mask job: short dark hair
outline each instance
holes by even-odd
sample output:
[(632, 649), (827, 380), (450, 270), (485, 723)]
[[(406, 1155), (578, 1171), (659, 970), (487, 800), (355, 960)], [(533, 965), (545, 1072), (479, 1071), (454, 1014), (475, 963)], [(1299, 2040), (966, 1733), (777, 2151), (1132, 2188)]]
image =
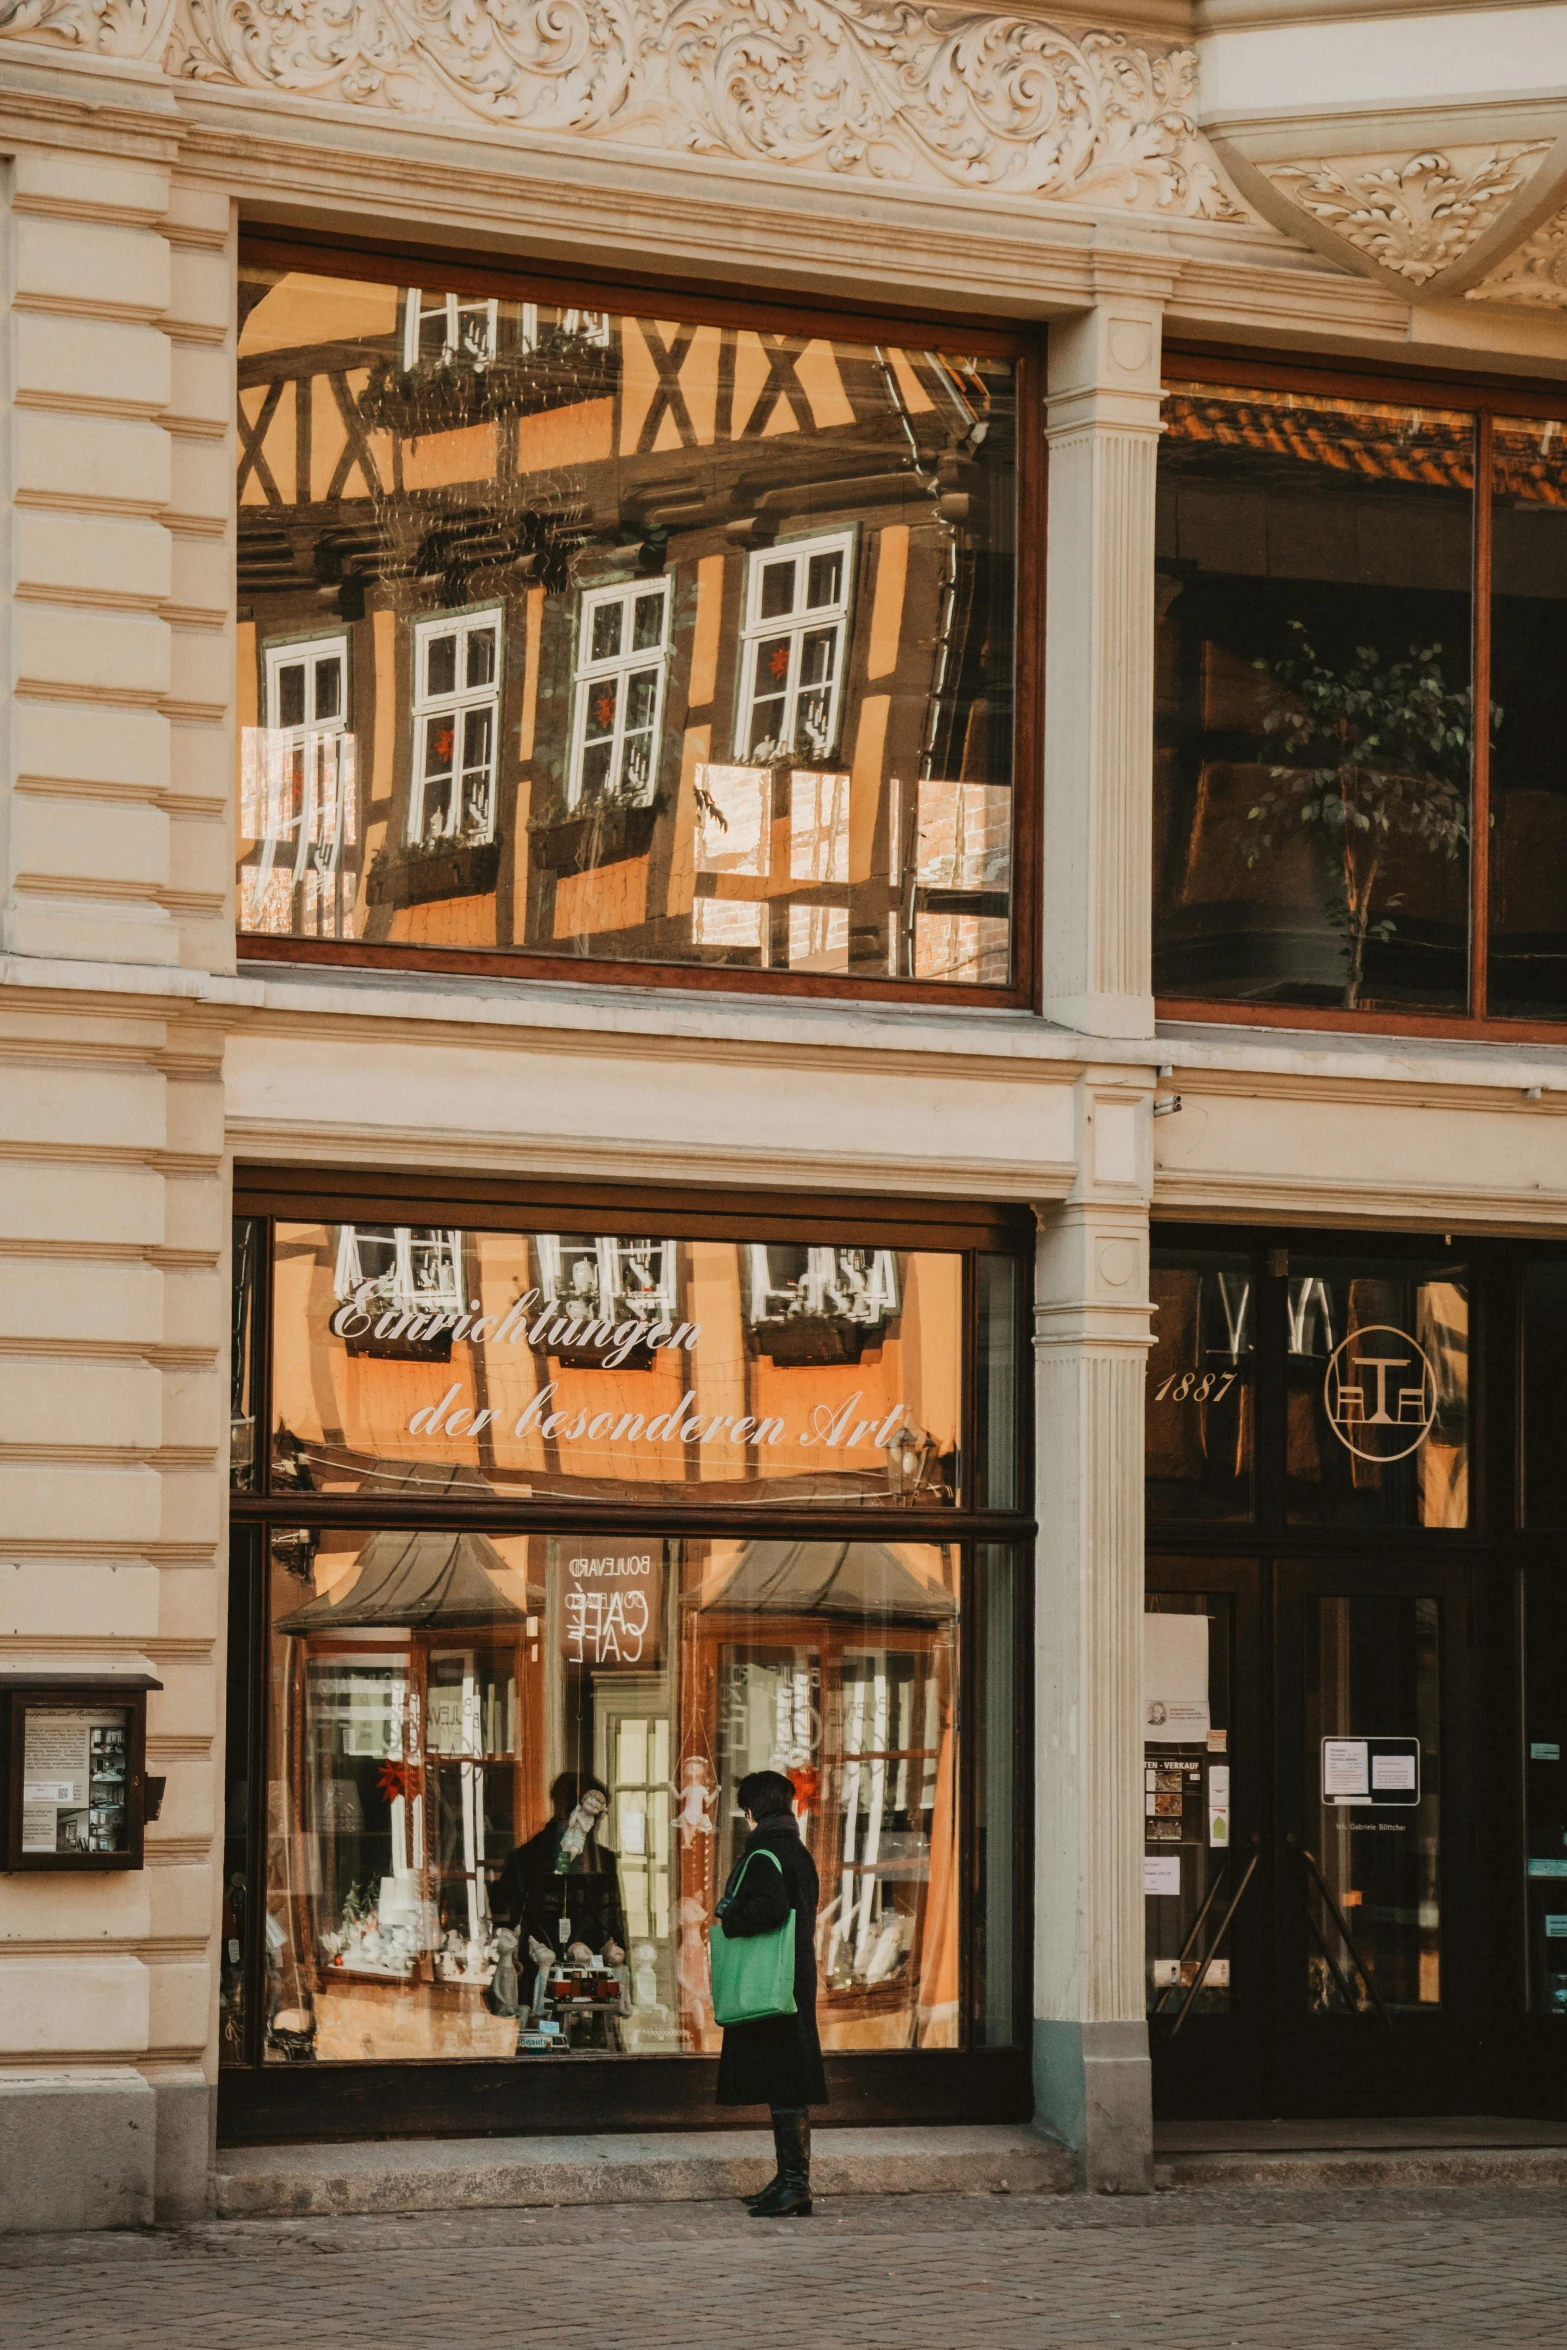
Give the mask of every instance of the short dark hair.
[(782, 1773), (770, 1769), (749, 1773), (741, 1780), (736, 1791), (736, 1799), (742, 1811), (749, 1813), (758, 1821), (791, 1813), (794, 1806), (794, 1789), (789, 1779)]
[(557, 1776), (550, 1789), (550, 1800), (555, 1809), (573, 1810), (587, 1792), (596, 1791), (609, 1802), (608, 1790), (595, 1775), (577, 1772), (567, 1772)]

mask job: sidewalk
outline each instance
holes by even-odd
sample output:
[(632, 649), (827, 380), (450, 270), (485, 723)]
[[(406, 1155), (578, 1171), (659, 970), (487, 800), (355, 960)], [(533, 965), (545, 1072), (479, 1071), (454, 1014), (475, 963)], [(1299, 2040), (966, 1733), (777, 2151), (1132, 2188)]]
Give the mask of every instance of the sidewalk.
[(0, 2340), (7, 2350), (283, 2350), (753, 2350), (1259, 2350), (1470, 2350), (1493, 2343), (1518, 2350), (1567, 2341), (1567, 2205), (1555, 2189), (1488, 2187), (1366, 2193), (1177, 2191), (1120, 2201), (1051, 2194), (825, 2200), (811, 2223), (754, 2223), (733, 2203), (645, 2204), (296, 2221), (221, 2222), (177, 2236), (11, 2240), (0, 2248)]

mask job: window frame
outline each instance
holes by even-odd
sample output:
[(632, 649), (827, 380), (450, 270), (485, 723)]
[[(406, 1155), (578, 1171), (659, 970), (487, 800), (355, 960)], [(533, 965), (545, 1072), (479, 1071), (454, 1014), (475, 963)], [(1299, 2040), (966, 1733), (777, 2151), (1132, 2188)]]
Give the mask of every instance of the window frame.
[(1039, 1011), (1043, 998), (1039, 869), (1043, 815), (1043, 664), (1046, 453), (1042, 426), (1046, 329), (1042, 323), (1001, 326), (961, 304), (869, 310), (825, 297), (794, 301), (762, 286), (718, 293), (683, 278), (634, 282), (534, 264), (525, 269), (475, 262), (413, 242), (256, 233), (242, 238), (242, 263), (383, 284), (402, 289), (437, 283), (460, 295), (569, 306), (597, 316), (678, 317), (692, 324), (920, 346), (927, 340), (960, 341), (965, 350), (1015, 361), (1017, 433), (1013, 695), (1011, 973), (1006, 984), (859, 977), (846, 973), (613, 959), (403, 943), (319, 940), (240, 932), (236, 949), (242, 966), (282, 963), (624, 987), (877, 1003)]
[[(415, 617), (411, 626), (410, 760), (404, 842), (409, 851), (434, 853), (489, 844), (496, 838), (502, 700), (505, 680), (505, 606), (498, 601)], [(487, 769), (488, 816), (483, 832), (466, 833), (453, 823), (437, 835), (427, 835), (424, 826), (426, 792), (430, 779), (424, 773), (423, 750), (427, 721), (449, 714), (454, 719), (452, 754), (450, 814), (454, 820), (461, 814), (465, 768), (459, 754), (458, 729), (472, 711), (485, 707), (490, 711), (490, 742)], [(469, 637), (493, 630), (496, 657), (492, 677), (483, 687), (456, 684), (450, 693), (432, 694), (426, 688), (428, 642), (437, 635), (454, 634), (458, 640), (455, 675), (464, 675)]]
[[(781, 540), (747, 552), (733, 743), (735, 764), (756, 765), (750, 742), (755, 706), (759, 698), (756, 670), (763, 642), (786, 635), (791, 643), (790, 670), (784, 689), (786, 734), (777, 739), (789, 745), (792, 764), (802, 770), (832, 770), (840, 749), (844, 682), (852, 650), (859, 530), (852, 526), (841, 530)], [(793, 559), (797, 584), (812, 556), (838, 552), (844, 561), (839, 595), (830, 607), (795, 606), (787, 617), (764, 618), (760, 611), (762, 585), (768, 569), (785, 559)], [(829, 714), (823, 746), (805, 752), (794, 745), (800, 700), (806, 691), (799, 674), (798, 655), (808, 632), (830, 627), (834, 633), (834, 665), (829, 687)]]
[[(1475, 428), (1475, 483), (1471, 540), (1472, 692), (1475, 709), (1489, 707), (1491, 681), (1492, 457), (1494, 422), (1499, 417), (1535, 417), (1567, 423), (1567, 388), (1536, 379), (1500, 379), (1418, 368), (1260, 360), (1226, 347), (1171, 340), (1163, 347), (1162, 382), (1166, 391), (1202, 385), (1459, 409), (1471, 414)], [(1156, 1011), (1162, 1020), (1240, 1027), (1289, 1028), (1325, 1032), (1470, 1038), (1513, 1043), (1561, 1043), (1567, 1036), (1567, 1015), (1556, 1021), (1500, 1016), (1487, 1009), (1490, 902), (1490, 729), (1479, 728), (1474, 737), (1469, 818), (1469, 998), (1466, 1012), (1347, 1011), (1341, 1006), (1307, 1006), (1158, 994)]]
[[(1033, 1261), (1033, 1217), (1003, 1203), (712, 1192), (454, 1177), (435, 1191), (431, 1177), (242, 1164), (235, 1170), (234, 1218), (252, 1224), (255, 1287), (247, 1334), (259, 1439), (256, 1487), (232, 1489), (234, 1644), (228, 1727), (248, 1793), (243, 1832), (252, 1884), (264, 1850), (270, 1735), (266, 1590), (268, 1538), (327, 1529), (470, 1527), (510, 1533), (687, 1538), (900, 1540), (951, 1544), (960, 1556), (959, 1642), (955, 1682), (959, 2040), (952, 2049), (843, 2051), (827, 2057), (829, 2082), (872, 2119), (1024, 2120), (1031, 2109), (1028, 1989), (1033, 1932), (1032, 1779), (1023, 1774), (1010, 1827), (1013, 2039), (985, 2038), (978, 1987), (982, 1894), (978, 1833), (982, 1651), (980, 1594), (988, 1546), (1011, 1548), (1010, 1593), (1017, 1757), (1030, 1753), (1033, 1663), (1033, 1415), (1028, 1278), (1018, 1278), (1015, 1300), (1017, 1506), (989, 1506), (969, 1474), (955, 1507), (776, 1505), (748, 1516), (746, 1504), (700, 1503), (648, 1508), (571, 1497), (306, 1494), (271, 1476), (273, 1223), (305, 1220), (429, 1231), (656, 1233), (670, 1238), (882, 1249), (947, 1249), (963, 1256), (961, 1445), (968, 1461), (979, 1461), (980, 1381), (978, 1270), (981, 1255), (1002, 1252), (1024, 1267)], [(295, 2066), (262, 2061), (265, 1901), (252, 1901), (244, 1923), (242, 2019), (219, 2077), (226, 2129), (251, 2140), (298, 2137), (301, 2127), (362, 2135), (364, 2097), (411, 2128), (461, 2134), (477, 2094), (521, 2127), (569, 2128), (584, 2110), (578, 2067), (530, 2067), (509, 2059), (382, 2060)], [(606, 2077), (617, 2126), (644, 2127), (643, 2115), (698, 2123), (711, 2102), (715, 2058), (685, 2053), (625, 2058)]]
[[(673, 582), (668, 571), (641, 578), (584, 589), (580, 601), (573, 666), (571, 728), (567, 780), (567, 806), (573, 812), (582, 807), (648, 807), (656, 800), (672, 634)], [(651, 669), (656, 675), (654, 710), (650, 728), (647, 774), (635, 797), (621, 797), (616, 788), (585, 802), (582, 772), (588, 751), (587, 724), (593, 689), (613, 679), (618, 686), (611, 742), (611, 774), (625, 754), (626, 684), (631, 676)], [(638, 597), (659, 593), (662, 607), (659, 645), (636, 652), (629, 648), (595, 660), (589, 651), (594, 618), (599, 611), (616, 604), (629, 617)]]

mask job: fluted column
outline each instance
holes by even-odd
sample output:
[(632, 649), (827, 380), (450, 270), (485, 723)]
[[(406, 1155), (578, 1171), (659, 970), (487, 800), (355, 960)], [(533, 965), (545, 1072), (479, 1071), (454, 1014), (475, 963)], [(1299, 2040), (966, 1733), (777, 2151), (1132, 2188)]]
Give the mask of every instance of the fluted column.
[(1038, 2121), (1075, 2149), (1086, 2186), (1138, 2192), (1151, 2184), (1151, 2103), (1144, 1993), (1142, 1851), (1141, 1643), (1143, 1598), (1143, 1391), (1150, 1322), (1148, 1259), (1151, 1100), (1140, 1073), (1090, 1068), (1077, 1087), (1079, 1180), (1067, 1202), (1040, 1209), (1036, 1288), (1037, 1430), (1036, 1743), (1035, 2090)]
[(1159, 427), (1162, 294), (1170, 283), (1166, 264), (1128, 255), (1105, 267), (1105, 289), (1092, 308), (1052, 323), (1049, 342), (1044, 911), (1044, 1010), (1050, 1019), (1092, 1035), (1151, 1037), (1151, 862), (1155, 460)]

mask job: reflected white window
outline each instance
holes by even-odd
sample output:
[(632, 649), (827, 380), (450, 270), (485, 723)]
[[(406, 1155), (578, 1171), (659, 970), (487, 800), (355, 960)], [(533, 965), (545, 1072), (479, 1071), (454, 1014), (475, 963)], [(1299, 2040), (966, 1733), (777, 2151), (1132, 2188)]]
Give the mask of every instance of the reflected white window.
[(349, 731), (349, 637), (333, 635), (269, 645), (264, 650), (264, 726), (242, 730), (240, 825), (255, 855), (240, 867), (240, 928), (245, 931), (352, 937), (356, 890), (353, 875), (359, 838), (355, 739)]
[(652, 1323), (676, 1320), (676, 1244), (672, 1241), (607, 1236), (583, 1237), (543, 1234), (536, 1236), (540, 1284), (545, 1302), (568, 1313), (574, 1308), (589, 1321), (634, 1319)]
[(848, 969), (849, 941), (849, 918), (847, 908), (793, 905), (789, 909), (789, 965), (792, 970), (819, 971), (839, 971)]
[(667, 577), (589, 591), (583, 596), (578, 641), (568, 799), (646, 806), (654, 796), (667, 661), (670, 603)]
[(456, 360), (486, 363), (494, 358), (497, 346), (499, 304), (497, 300), (410, 288), (405, 292), (403, 368), (411, 370), (421, 363), (449, 365)]
[(825, 761), (833, 754), (838, 736), (852, 587), (853, 534), (846, 532), (795, 542), (751, 554), (748, 560), (736, 753), (742, 759), (770, 759), (792, 753), (803, 761)]
[(732, 765), (698, 764), (695, 770), (697, 872), (764, 878), (770, 873), (773, 781), (770, 769)]
[(413, 774), (409, 802), (408, 840), (433, 846), (444, 842), (479, 844), (494, 838), (503, 620), (498, 606), (467, 613), (446, 613), (416, 624), (414, 634)]
[(1005, 787), (926, 778), (918, 787), (915, 879), (922, 887), (982, 891), (1004, 891), (1010, 886), (1011, 822), (1011, 791)]
[(833, 1315), (864, 1326), (878, 1327), (900, 1310), (896, 1256), (893, 1251), (823, 1246), (752, 1243), (749, 1248), (749, 1314), (754, 1324), (792, 1316)]
[(377, 1307), (462, 1312), (466, 1302), (462, 1295), (462, 1232), (449, 1229), (345, 1225), (339, 1228), (333, 1287), (340, 1303), (355, 1299), (369, 1311)]
[(795, 772), (790, 779), (790, 878), (795, 881), (845, 883), (850, 879), (850, 776), (846, 773)]
[(765, 959), (769, 942), (769, 910), (765, 902), (699, 898), (694, 900), (691, 918), (693, 943), (715, 949), (755, 951)]

